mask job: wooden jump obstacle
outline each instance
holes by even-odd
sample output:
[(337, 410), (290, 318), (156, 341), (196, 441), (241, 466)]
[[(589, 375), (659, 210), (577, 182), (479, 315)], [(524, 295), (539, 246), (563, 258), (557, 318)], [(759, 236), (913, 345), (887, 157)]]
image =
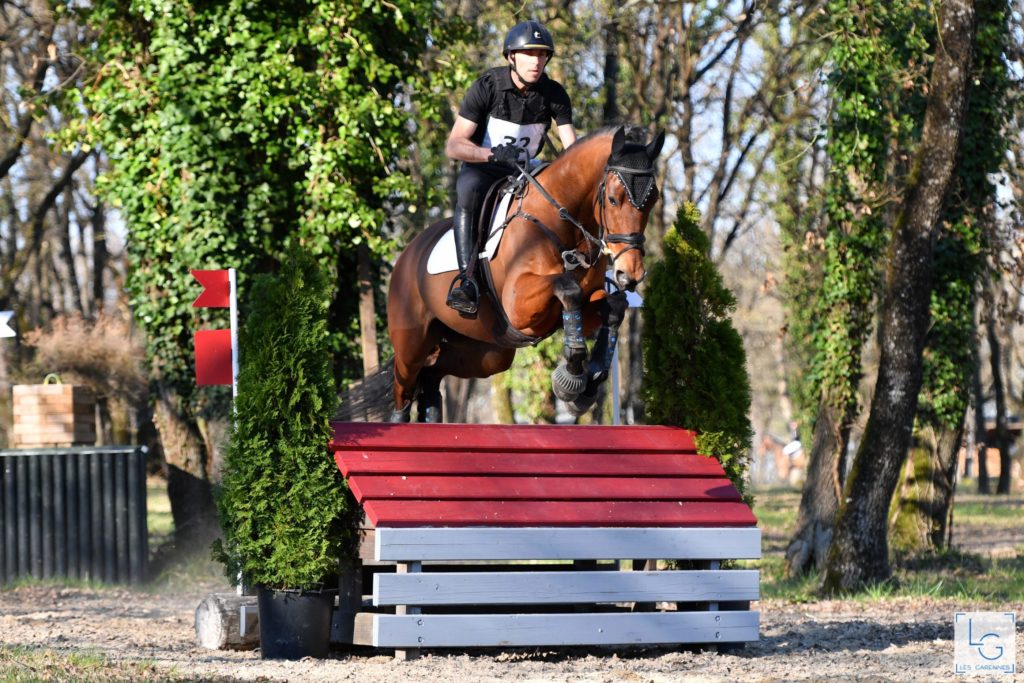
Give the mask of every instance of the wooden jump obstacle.
[[(336, 423), (332, 447), (338, 465), (363, 509), (368, 525), (361, 554), (373, 570), (371, 599), (340, 611), (355, 615), (340, 641), (401, 651), (444, 647), (742, 643), (758, 639), (759, 615), (748, 603), (759, 598), (759, 571), (719, 568), (722, 560), (760, 558), (760, 534), (753, 515), (716, 460), (696, 453), (692, 432), (664, 426), (562, 426)], [(685, 560), (702, 569), (654, 570), (654, 560)], [(635, 557), (646, 561), (647, 570), (633, 571)]]

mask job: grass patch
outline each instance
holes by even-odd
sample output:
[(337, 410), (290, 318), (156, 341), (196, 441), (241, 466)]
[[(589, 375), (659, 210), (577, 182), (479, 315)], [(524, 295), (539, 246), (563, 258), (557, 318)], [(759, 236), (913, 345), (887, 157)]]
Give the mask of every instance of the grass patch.
[[(876, 600), (927, 597), (1000, 607), (1010, 603), (1024, 602), (1024, 546), (1020, 546), (1012, 556), (994, 557), (952, 549), (893, 559), (893, 578), (848, 597), (855, 599)], [(817, 601), (818, 574), (789, 578), (785, 577), (785, 550), (795, 528), (801, 493), (790, 488), (756, 489), (754, 510), (763, 539), (763, 556), (760, 560), (739, 562), (737, 566), (761, 570), (761, 597), (800, 603)], [(957, 491), (954, 512), (954, 539), (958, 529), (984, 534), (986, 530), (1019, 529), (1024, 523), (1024, 495), (1001, 496), (966, 493)]]
[(758, 525), (764, 533), (781, 534), (787, 534), (792, 532), (795, 528), (800, 499), (800, 492), (790, 488), (774, 487), (754, 490), (755, 501), (753, 509), (758, 521)]
[(969, 526), (983, 526), (989, 528), (1018, 528), (1024, 524), (1024, 495), (1018, 493), (1010, 496), (1000, 495), (989, 495), (965, 494), (958, 491), (954, 511), (954, 535), (958, 525)]
[(176, 675), (159, 672), (151, 662), (116, 662), (103, 655), (87, 652), (59, 652), (54, 650), (0, 645), (0, 680), (10, 683), (17, 683), (41, 681), (127, 681), (136, 680), (159, 681), (181, 681), (190, 680)]
[(174, 523), (169, 499), (167, 493), (167, 481), (160, 477), (149, 477), (146, 482), (147, 492), (147, 521), (149, 537), (149, 545), (150, 549), (157, 548), (171, 538), (174, 532)]

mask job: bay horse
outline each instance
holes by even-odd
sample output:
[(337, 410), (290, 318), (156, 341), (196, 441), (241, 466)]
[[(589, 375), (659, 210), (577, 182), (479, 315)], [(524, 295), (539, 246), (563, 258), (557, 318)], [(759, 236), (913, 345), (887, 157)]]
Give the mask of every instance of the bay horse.
[[(493, 257), (484, 262), (480, 306), (476, 318), (468, 318), (444, 304), (454, 272), (428, 274), (427, 263), (434, 246), (451, 225), (450, 218), (435, 223), (411, 241), (396, 261), (388, 293), (388, 330), (394, 350), (394, 422), (409, 422), (413, 400), (418, 398), (420, 422), (441, 422), (440, 380), (445, 376), (484, 378), (509, 369), (517, 349), (538, 342), (562, 327), (564, 334), (563, 359), (551, 376), (554, 393), (578, 415), (594, 404), (598, 384), (607, 378), (617, 335), (626, 307), (624, 290), (633, 290), (644, 277), (644, 231), (650, 212), (658, 197), (654, 163), (664, 143), (664, 131), (648, 144), (628, 140), (626, 127), (603, 129), (575, 142), (535, 177), (523, 173), (504, 222), (504, 233)], [(606, 293), (606, 272), (610, 260), (617, 292)], [(588, 363), (585, 338), (599, 331)]]

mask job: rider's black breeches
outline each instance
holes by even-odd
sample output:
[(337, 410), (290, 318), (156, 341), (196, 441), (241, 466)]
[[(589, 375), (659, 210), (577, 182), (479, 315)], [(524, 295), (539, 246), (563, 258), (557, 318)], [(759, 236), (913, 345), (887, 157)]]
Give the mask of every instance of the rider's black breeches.
[(456, 185), (457, 200), (455, 212), (464, 211), (468, 214), (471, 224), (475, 225), (487, 190), (496, 180), (509, 175), (509, 171), (490, 164), (474, 164), (464, 163), (458, 175)]

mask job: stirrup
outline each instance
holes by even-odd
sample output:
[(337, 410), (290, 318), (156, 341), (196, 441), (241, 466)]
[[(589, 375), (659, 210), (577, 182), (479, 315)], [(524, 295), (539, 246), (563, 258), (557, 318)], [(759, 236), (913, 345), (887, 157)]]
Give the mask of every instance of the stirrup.
[[(474, 280), (465, 273), (460, 272), (453, 280), (449, 288), (446, 305), (466, 317), (475, 317), (478, 311), (478, 289)], [(462, 283), (456, 288), (456, 283)]]

